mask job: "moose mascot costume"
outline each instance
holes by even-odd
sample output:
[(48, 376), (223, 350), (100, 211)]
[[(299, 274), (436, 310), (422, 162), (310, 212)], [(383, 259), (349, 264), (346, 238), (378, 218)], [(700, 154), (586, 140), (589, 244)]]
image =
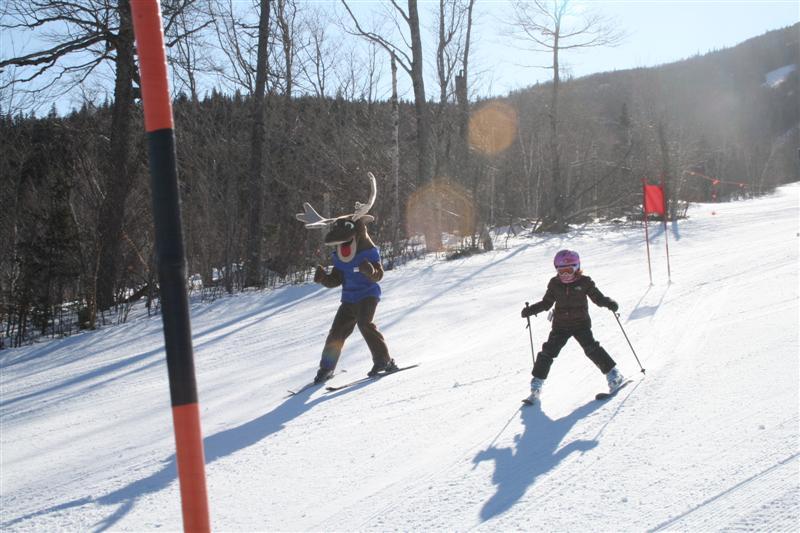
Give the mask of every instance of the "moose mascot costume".
[(380, 281), (384, 273), (378, 249), (368, 235), (366, 225), (375, 218), (368, 214), (376, 198), (376, 181), (373, 173), (368, 173), (371, 187), (370, 197), (366, 205), (356, 201), (354, 213), (330, 219), (321, 217), (308, 202), (303, 203), (304, 213), (297, 214), (296, 218), (305, 224), (305, 228), (329, 228), (324, 240), (325, 244), (336, 248), (332, 253), (333, 268), (329, 274), (320, 264), (316, 267), (314, 281), (328, 288), (342, 287), (341, 304), (337, 312), (323, 348), (319, 369), (314, 380), (318, 384), (327, 380), (333, 375), (345, 341), (357, 325), (371, 352), (373, 363), (369, 376), (396, 371), (398, 367), (390, 356), (383, 336), (372, 321), (381, 295)]

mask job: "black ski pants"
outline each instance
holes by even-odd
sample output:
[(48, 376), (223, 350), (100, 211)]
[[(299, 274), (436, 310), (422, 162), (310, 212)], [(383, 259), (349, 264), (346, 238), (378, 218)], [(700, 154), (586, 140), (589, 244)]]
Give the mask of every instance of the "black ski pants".
[(607, 374), (617, 364), (594, 338), (590, 327), (584, 328), (551, 330), (548, 340), (542, 346), (541, 351), (537, 354), (532, 373), (533, 376), (542, 379), (546, 379), (554, 360), (569, 339), (573, 337), (578, 341), (588, 358), (600, 369), (603, 374)]
[(320, 368), (335, 369), (337, 364), (345, 341), (357, 325), (370, 350), (374, 364), (387, 363), (390, 358), (387, 346), (383, 336), (372, 321), (374, 317), (379, 300), (373, 297), (368, 297), (356, 303), (341, 303), (337, 312), (325, 343), (320, 363)]

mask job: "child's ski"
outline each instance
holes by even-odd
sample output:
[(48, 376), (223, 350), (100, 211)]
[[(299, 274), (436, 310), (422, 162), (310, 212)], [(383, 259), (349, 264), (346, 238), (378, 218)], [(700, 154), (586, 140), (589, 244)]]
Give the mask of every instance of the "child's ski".
[(612, 392), (605, 392), (597, 393), (595, 397), (596, 400), (605, 400), (610, 398), (614, 396), (623, 388), (633, 381), (629, 379), (624, 382), (616, 389)]
[(331, 392), (340, 390), (351, 386), (376, 380), (400, 372), (417, 367), (420, 364), (408, 365), (410, 366), (401, 367), (392, 372), (381, 372), (373, 376), (369, 376), (355, 380), (351, 382), (336, 386), (327, 386), (325, 391)]

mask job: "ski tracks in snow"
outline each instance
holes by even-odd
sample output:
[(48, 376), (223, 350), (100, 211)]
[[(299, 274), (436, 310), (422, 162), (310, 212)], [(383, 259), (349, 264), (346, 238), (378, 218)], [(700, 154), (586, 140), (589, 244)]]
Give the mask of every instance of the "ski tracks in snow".
[(800, 521), (800, 486), (796, 485), (787, 487), (786, 479), (797, 478), (799, 453), (797, 453), (711, 497), (683, 513), (655, 527), (652, 531), (750, 531), (757, 530), (775, 532), (795, 532)]

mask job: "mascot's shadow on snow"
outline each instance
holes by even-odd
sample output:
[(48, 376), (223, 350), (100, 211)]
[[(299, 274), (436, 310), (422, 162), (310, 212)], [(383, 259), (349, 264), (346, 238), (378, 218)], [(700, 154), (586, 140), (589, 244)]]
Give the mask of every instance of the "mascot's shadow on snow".
[(515, 447), (498, 447), (492, 446), (479, 452), (472, 461), (476, 465), (484, 461), (494, 461), (496, 466), (491, 480), (497, 487), (497, 491), (483, 506), (480, 513), (481, 520), (485, 521), (502, 514), (513, 506), (535, 482), (537, 478), (553, 469), (563, 460), (575, 452), (583, 453), (594, 448), (598, 444), (598, 440), (575, 440), (563, 443), (565, 437), (577, 421), (589, 415), (604, 404), (593, 400), (566, 416), (557, 420), (551, 420), (538, 405), (520, 408), (524, 429), (523, 433), (515, 436)]

